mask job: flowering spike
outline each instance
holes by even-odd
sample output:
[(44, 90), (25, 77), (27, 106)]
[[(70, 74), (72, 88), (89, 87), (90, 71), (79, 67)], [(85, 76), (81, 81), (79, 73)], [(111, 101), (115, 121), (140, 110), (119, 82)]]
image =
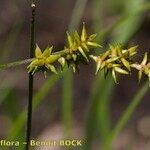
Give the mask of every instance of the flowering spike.
[(147, 63), (148, 56), (147, 55), (147, 51), (144, 56), (143, 60), (141, 64), (144, 65)]
[(47, 69), (51, 70), (53, 73), (58, 74), (55, 67), (52, 65), (48, 64), (47, 66), (46, 64)]
[(116, 57), (117, 55), (117, 53), (116, 48), (115, 48), (111, 45), (109, 45), (110, 49), (111, 49), (111, 53), (112, 57)]
[(51, 54), (53, 49), (53, 46), (49, 47), (49, 54)]
[(87, 32), (85, 27), (85, 23), (83, 23), (83, 25), (81, 37), (81, 41), (84, 42), (87, 40)]
[(95, 73), (96, 75), (99, 71), (101, 66), (101, 61), (97, 61), (96, 67), (96, 71)]
[(105, 61), (108, 63), (110, 63), (118, 60), (119, 57), (113, 57), (108, 59)]
[(80, 37), (77, 31), (75, 31), (74, 34), (75, 41), (76, 41), (79, 46), (80, 43)]
[(92, 34), (89, 37), (85, 27), (85, 24), (83, 24), (82, 32), (80, 35), (76, 30), (71, 36), (67, 31), (67, 38), (68, 44), (66, 47), (65, 45), (63, 50), (59, 52), (53, 53), (52, 52), (53, 47), (47, 47), (42, 53), (41, 49), (40, 49), (37, 44), (35, 51), (35, 58), (33, 58), (30, 64), (27, 68), (29, 73), (33, 74), (41, 69), (44, 73), (46, 77), (46, 75), (47, 70), (53, 71), (51, 72), (57, 73), (55, 66), (54, 66), (56, 62), (60, 63), (62, 70), (67, 62), (68, 67), (72, 67), (73, 71), (79, 70), (80, 66), (80, 63), (87, 64), (88, 61), (89, 63), (89, 58), (92, 58), (96, 63), (96, 73), (97, 75), (98, 71), (104, 70), (104, 74), (106, 78), (108, 72), (111, 72), (114, 80), (117, 83), (116, 73), (125, 74), (129, 74), (131, 70), (131, 67), (136, 69), (139, 71), (138, 74), (138, 80), (140, 81), (142, 77), (143, 73), (144, 74), (148, 77), (150, 84), (150, 62), (149, 62), (147, 53), (145, 53), (144, 57), (141, 63), (140, 64), (136, 63), (133, 63), (132, 56), (134, 56), (137, 52), (137, 46), (130, 47), (129, 49), (123, 49), (120, 45), (114, 46), (110, 45), (109, 47), (110, 47), (106, 52), (102, 53), (98, 56), (90, 55), (90, 47), (103, 47), (94, 41), (96, 34)]
[(32, 72), (32, 75), (37, 71), (38, 67), (36, 66)]
[(121, 58), (121, 60), (124, 66), (130, 71), (130, 63), (126, 60), (127, 59)]
[(99, 47), (101, 48), (103, 47), (95, 42), (91, 42), (89, 41), (88, 40), (87, 45), (95, 47)]
[(95, 39), (97, 35), (98, 34), (93, 34), (89, 36), (89, 41), (91, 41)]
[(112, 69), (112, 76), (115, 82), (116, 84), (117, 82), (116, 74), (114, 69)]
[(58, 62), (62, 65), (60, 66), (64, 67), (66, 62), (64, 57), (62, 57), (58, 59)]
[(88, 46), (84, 43), (81, 44), (84, 49), (88, 52), (89, 52), (89, 50)]
[(129, 52), (129, 56), (132, 56), (136, 54), (137, 53), (136, 48), (137, 50), (138, 46), (137, 44), (136, 46), (134, 46), (128, 49)]
[(104, 61), (103, 61), (100, 67), (100, 71), (101, 70), (108, 64)]
[(36, 58), (41, 57), (42, 53), (41, 50), (38, 45), (36, 45), (35, 54), (35, 56)]
[(51, 55), (45, 59), (45, 64), (49, 64), (53, 63), (58, 60), (61, 56), (62, 55)]
[(67, 36), (68, 42), (70, 49), (73, 45), (73, 40), (69, 33), (70, 32), (67, 32)]
[(35, 69), (30, 66), (28, 66), (27, 69), (28, 69), (28, 73), (32, 72), (33, 69)]
[(86, 55), (81, 47), (78, 47), (78, 49), (82, 55), (86, 60), (88, 63), (89, 61)]
[(44, 57), (49, 57), (52, 51), (53, 47), (52, 45), (51, 47), (47, 47), (44, 51), (42, 55)]
[(138, 73), (138, 82), (140, 82), (142, 77), (142, 71), (141, 69)]
[(93, 55), (88, 56), (96, 62), (98, 61), (98, 57)]
[(118, 67), (115, 67), (114, 70), (119, 73), (124, 74), (130, 74), (125, 70), (124, 70)]
[(77, 59), (77, 55), (75, 54), (72, 55), (74, 61), (78, 60)]

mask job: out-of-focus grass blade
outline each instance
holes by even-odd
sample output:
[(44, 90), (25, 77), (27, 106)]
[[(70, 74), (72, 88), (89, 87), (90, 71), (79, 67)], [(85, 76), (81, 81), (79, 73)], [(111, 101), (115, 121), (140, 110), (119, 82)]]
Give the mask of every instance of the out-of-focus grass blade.
[[(24, 140), (24, 132), (23, 128), (26, 120), (26, 109), (25, 109), (20, 113), (19, 114), (19, 115), (16, 120), (15, 119), (10, 130), (7, 136), (7, 139), (10, 140), (15, 139), (13, 140), (19, 139), (17, 140), (23, 142)], [(60, 78), (62, 76), (52, 75), (47, 81), (46, 80), (44, 84), (35, 95), (33, 99), (33, 109), (35, 112), (35, 110), (46, 96), (56, 84)], [(20, 145), (18, 149), (23, 149), (24, 145)], [(7, 149), (7, 147), (4, 147), (3, 150)], [(53, 106), (52, 107), (53, 109)]]
[(109, 150), (111, 147), (112, 142), (114, 141), (122, 130), (129, 120), (140, 103), (145, 95), (149, 89), (148, 83), (146, 82), (135, 95), (133, 99), (132, 98), (131, 102), (127, 108), (123, 113), (118, 122), (114, 128), (110, 133), (105, 142), (105, 146), (104, 146), (106, 150)]
[(2, 104), (12, 91), (13, 90), (12, 87), (7, 87), (9, 88), (1, 89), (0, 90), (0, 106)]
[(96, 82), (94, 81), (93, 85), (91, 89), (91, 92), (88, 105), (88, 109), (87, 116), (85, 124), (85, 133), (84, 137), (85, 143), (83, 146), (83, 149), (85, 150), (89, 150), (91, 149), (95, 131), (96, 125), (96, 115), (98, 103), (99, 102), (97, 98), (96, 100), (96, 97), (98, 94), (97, 90), (100, 89), (101, 85), (102, 86), (101, 84), (96, 84), (99, 83), (104, 83), (101, 81), (103, 81), (102, 77), (98, 77), (101, 75), (97, 76), (97, 78), (95, 78)]
[(143, 18), (144, 20), (143, 13), (141, 13), (137, 15), (135, 15), (139, 10), (143, 7), (144, 3), (145, 0), (127, 0), (125, 4), (126, 4), (124, 12), (124, 15), (128, 16), (127, 18), (123, 20), (121, 24), (120, 24), (118, 28), (115, 29), (115, 33), (118, 35), (114, 37), (113, 40), (115, 42), (117, 41), (119, 43), (127, 43), (128, 39), (137, 32), (140, 27), (142, 23)]
[[(36, 94), (33, 99), (33, 110), (35, 110), (44, 98), (51, 90), (56, 84), (58, 80), (59, 80), (61, 76), (56, 75), (52, 75), (47, 81), (45, 81), (44, 85), (39, 90)], [(18, 138), (19, 142), (21, 140), (19, 135), (20, 135), (20, 133), (22, 130), (24, 126), (24, 124), (26, 120), (26, 109), (24, 109), (19, 115), (18, 117), (13, 124), (12, 128), (11, 128), (7, 137), (8, 140), (13, 139), (17, 140), (16, 139)], [(23, 137), (23, 136), (24, 135), (20, 136)], [(5, 148), (6, 150), (6, 147)]]
[[(131, 17), (129, 16), (126, 14), (123, 15), (122, 14), (120, 18), (119, 16), (119, 19), (114, 23), (108, 27), (107, 27), (100, 32), (99, 33), (97, 36), (99, 40), (101, 40), (108, 36), (109, 35), (111, 35), (116, 28), (120, 28), (120, 25), (124, 23), (124, 20), (129, 20), (127, 19)], [(143, 13), (148, 10), (150, 10), (150, 3), (144, 3), (146, 4), (142, 5), (142, 7), (133, 14), (135, 16), (132, 16), (132, 17), (137, 16), (142, 13)]]
[(19, 110), (20, 112), (19, 104), (16, 97), (16, 93), (14, 89), (11, 89), (11, 90), (5, 99), (4, 104), (3, 103), (5, 111), (9, 117), (10, 117), (12, 121), (14, 121), (18, 115)]
[(103, 10), (102, 12), (103, 9), (101, 9), (103, 5), (104, 1), (102, 0), (93, 0), (92, 3), (92, 29), (93, 29), (95, 33), (99, 32), (102, 27), (102, 18), (103, 16), (102, 14)]
[[(12, 120), (16, 119), (17, 116), (19, 112), (18, 106), (19, 104), (16, 100), (16, 98), (14, 98), (14, 82), (9, 82), (7, 77), (6, 77), (7, 79), (4, 79), (2, 83), (1, 82), (1, 86), (5, 85), (9, 87), (2, 89), (4, 90), (0, 89), (0, 93), (1, 91), (2, 93), (0, 97), (0, 104), (4, 102), (5, 104), (6, 109), (8, 114)], [(4, 45), (1, 56), (1, 61), (2, 61), (7, 57), (5, 56), (10, 55), (11, 51), (18, 36), (22, 28), (23, 22), (21, 19), (20, 21), (16, 23), (16, 21), (14, 24), (4, 44)], [(20, 137), (21, 139), (22, 135), (19, 132)], [(5, 148), (6, 150), (6, 147)]]
[(80, 23), (83, 16), (84, 11), (88, 0), (81, 0), (83, 1), (79, 0), (76, 0), (76, 2), (72, 13), (70, 23), (68, 28), (72, 30), (73, 29), (77, 29), (78, 28)]
[(4, 44), (4, 45), (1, 56), (1, 61), (2, 61), (7, 57), (5, 56), (9, 56), (11, 52), (13, 45), (14, 47), (14, 43), (15, 43), (18, 36), (22, 28), (23, 22), (21, 19), (20, 21), (16, 23), (16, 21), (14, 24)]
[(98, 96), (97, 101), (99, 101), (98, 105), (97, 108), (98, 106), (96, 117), (97, 115), (97, 127), (101, 136), (101, 138), (102, 140), (106, 138), (109, 133), (111, 125), (110, 107), (110, 103), (111, 97), (110, 97), (113, 91), (114, 86), (114, 82), (111, 78), (111, 77), (109, 78), (108, 76), (108, 79), (103, 81), (102, 85), (100, 89), (102, 90), (100, 91)]
[(89, 110), (87, 118), (86, 127), (85, 139), (86, 143), (85, 142), (84, 148), (85, 150), (89, 150), (92, 148), (92, 144), (94, 137), (94, 132), (98, 130), (101, 136), (101, 138), (104, 138), (109, 133), (111, 122), (110, 123), (109, 104), (109, 97), (112, 91), (113, 87), (113, 82), (109, 77), (107, 78), (109, 79), (105, 80), (103, 75), (101, 72), (95, 79), (90, 97)]
[[(14, 86), (13, 82), (8, 82), (8, 78), (6, 76), (6, 79), (4, 79), (0, 86), (2, 86), (2, 84), (7, 86), (7, 88), (0, 89), (1, 94), (2, 93), (0, 97), (0, 104), (3, 103), (4, 103), (5, 109), (7, 112), (7, 113), (12, 120), (15, 119), (15, 118), (18, 113), (19, 109), (18, 109), (19, 104), (17, 100), (16, 99), (15, 97), (14, 99), (15, 94), (13, 90)], [(16, 23), (16, 21), (13, 25), (10, 32), (7, 37), (3, 47), (2, 52), (0, 56), (1, 57), (0, 61), (1, 61), (5, 60), (6, 56), (9, 56), (16, 40), (22, 28), (23, 21), (22, 20), (18, 20), (20, 21)]]
[(107, 1), (109, 8), (107, 9), (111, 9), (112, 12), (121, 13), (123, 11), (124, 5), (126, 2), (127, 1), (113, 0), (107, 0)]
[(94, 80), (95, 80), (92, 87), (93, 87), (93, 89), (91, 95), (92, 95), (90, 99), (90, 107), (87, 119), (86, 126), (86, 133), (85, 138), (86, 144), (84, 145), (85, 147), (84, 149), (86, 150), (91, 149), (94, 133), (98, 128), (102, 141), (107, 136), (110, 130), (111, 123), (110, 114), (110, 96), (113, 90), (114, 84), (113, 80), (110, 78), (109, 78), (106, 80), (102, 74), (101, 72)]
[(64, 127), (64, 134), (66, 135), (65, 139), (66, 138), (68, 137), (66, 136), (71, 136), (71, 130), (70, 132), (72, 125), (72, 121), (73, 121), (72, 119), (73, 115), (72, 117), (73, 113), (72, 115), (73, 107), (73, 92), (72, 94), (73, 90), (72, 91), (73, 87), (73, 83), (72, 70), (68, 69), (66, 73), (65, 72), (65, 77), (63, 77), (63, 84), (62, 82), (63, 89), (62, 94), (63, 92), (62, 99), (63, 99), (62, 104), (62, 116)]

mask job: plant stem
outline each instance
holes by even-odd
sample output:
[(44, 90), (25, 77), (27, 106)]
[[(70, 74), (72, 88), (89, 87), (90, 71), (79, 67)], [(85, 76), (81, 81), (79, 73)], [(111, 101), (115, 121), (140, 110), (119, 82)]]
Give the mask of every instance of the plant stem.
[[(3, 70), (10, 68), (11, 68), (25, 64), (27, 64), (31, 62), (32, 62), (33, 58), (31, 56), (31, 58), (23, 60), (11, 62), (11, 63), (4, 64), (0, 64), (0, 71)], [(68, 50), (60, 50), (62, 51), (54, 52), (53, 55), (60, 55), (63, 56), (67, 54), (65, 53), (69, 51)]]
[(25, 64), (27, 64), (31, 62), (33, 60), (31, 59), (24, 59), (26, 60), (16, 61), (11, 63), (5, 64), (0, 65), (0, 71), (6, 69), (11, 68)]
[[(26, 138), (26, 145), (25, 150), (29, 150), (30, 140), (31, 136), (32, 120), (32, 110), (33, 94), (33, 76), (30, 72), (29, 75), (29, 86), (28, 101), (28, 106), (27, 119), (27, 123)], [(33, 58), (34, 54), (35, 44), (35, 9), (36, 11), (35, 5), (33, 0), (31, 2), (32, 15), (31, 22), (31, 32), (30, 47), (30, 58)]]

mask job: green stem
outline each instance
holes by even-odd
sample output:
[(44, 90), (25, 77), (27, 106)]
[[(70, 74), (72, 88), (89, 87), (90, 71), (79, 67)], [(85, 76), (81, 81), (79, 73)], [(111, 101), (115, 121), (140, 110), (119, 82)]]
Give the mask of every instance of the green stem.
[[(1, 64), (0, 67), (0, 71), (3, 70), (10, 68), (11, 68), (22, 65), (27, 64), (32, 62), (33, 58), (31, 56), (31, 58), (23, 60), (13, 62), (6, 64)], [(63, 56), (67, 54), (65, 53), (69, 51), (67, 50), (62, 50), (58, 52), (54, 52), (53, 55), (59, 55)]]
[[(29, 150), (30, 140), (31, 136), (32, 122), (32, 110), (33, 94), (33, 76), (30, 72), (29, 75), (29, 87), (28, 102), (28, 106), (27, 119), (27, 123), (26, 138), (26, 143), (25, 150)], [(35, 12), (36, 8), (33, 0), (31, 2), (32, 15), (31, 22), (31, 32), (30, 47), (30, 58), (33, 58), (34, 57), (35, 41)]]
[(0, 71), (3, 70), (10, 68), (11, 68), (25, 64), (31, 63), (30, 62), (34, 59), (24, 59), (26, 60), (16, 61), (11, 63), (5, 64), (0, 65)]

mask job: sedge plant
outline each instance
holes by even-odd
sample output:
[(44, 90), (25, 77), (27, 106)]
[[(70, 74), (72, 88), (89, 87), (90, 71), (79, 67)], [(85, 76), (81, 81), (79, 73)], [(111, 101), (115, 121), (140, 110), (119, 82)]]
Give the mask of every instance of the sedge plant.
[[(31, 6), (32, 10), (31, 29), (30, 55), (29, 59), (14, 62), (6, 64), (0, 65), (0, 70), (3, 70), (7, 68), (13, 67), (24, 64), (29, 64), (27, 68), (29, 75), (29, 86), (28, 107), (26, 139), (26, 145), (25, 149), (28, 150), (29, 148), (29, 144), (31, 135), (32, 115), (32, 110), (33, 88), (33, 75), (40, 71), (43, 73), (46, 78), (49, 71), (59, 75), (63, 70), (67, 66), (72, 69), (74, 73), (79, 72), (82, 65), (89, 65), (93, 60), (96, 65), (96, 69), (95, 74), (103, 71), (106, 78), (110, 73), (115, 83), (118, 83), (117, 78), (117, 74), (124, 75), (130, 75), (132, 70), (133, 69), (137, 70), (138, 74), (138, 81), (140, 82), (144, 74), (147, 77), (150, 84), (150, 63), (147, 52), (145, 53), (141, 62), (135, 61), (135, 57), (137, 54), (137, 50), (138, 46), (133, 46), (125, 49), (122, 45), (109, 45), (107, 50), (104, 52), (101, 50), (103, 46), (96, 42), (96, 34), (89, 34), (86, 29), (85, 22), (83, 25), (81, 33), (77, 31), (71, 32), (73, 33), (66, 32), (67, 44), (64, 44), (64, 48), (60, 51), (54, 52), (54, 46), (51, 45), (42, 50), (40, 48), (37, 44), (35, 46), (35, 5), (33, 0)], [(97, 55), (93, 52), (95, 50), (99, 51)]]
[[(93, 59), (96, 65), (96, 70), (95, 74), (96, 74), (100, 71), (104, 70), (105, 78), (110, 72), (116, 84), (117, 82), (117, 74), (128, 75), (130, 74), (132, 69), (136, 69), (138, 72), (138, 81), (140, 82), (141, 79), (143, 74), (147, 76), (150, 82), (150, 63), (149, 61), (147, 51), (145, 54), (143, 58), (142, 62), (138, 63), (139, 62), (134, 61), (133, 56), (137, 55), (137, 50), (138, 46), (134, 46), (129, 48), (124, 48), (120, 45), (109, 45), (109, 47), (107, 51), (98, 55), (96, 55), (92, 54), (93, 49), (96, 48), (102, 48), (102, 46), (95, 41), (96, 35), (97, 34), (88, 35), (87, 30), (86, 32), (85, 24), (83, 24), (83, 26), (81, 34), (79, 34), (76, 30), (71, 36), (71, 34), (67, 32), (67, 38), (68, 44), (64, 46), (63, 50), (57, 52), (53, 52), (53, 46), (48, 46), (42, 53), (42, 51), (37, 44), (35, 51), (35, 56), (31, 61), (31, 62), (27, 68), (29, 73), (35, 74), (36, 72), (41, 71), (44, 73), (45, 77), (47, 76), (47, 72), (50, 71), (56, 74), (59, 72), (57, 68), (63, 69), (66, 65), (72, 68), (73, 72), (79, 71), (80, 69), (81, 64), (88, 65)], [(59, 66), (60, 63), (60, 68)]]

